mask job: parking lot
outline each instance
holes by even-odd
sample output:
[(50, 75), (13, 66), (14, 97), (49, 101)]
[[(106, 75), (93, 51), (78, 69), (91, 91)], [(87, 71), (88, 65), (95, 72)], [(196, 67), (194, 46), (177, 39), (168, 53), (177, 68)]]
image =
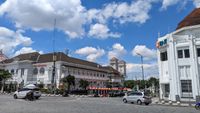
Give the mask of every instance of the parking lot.
[(22, 99), (18, 99), (14, 100), (12, 96), (4, 95), (0, 95), (0, 113), (199, 113), (200, 111), (195, 110), (194, 108), (188, 107), (174, 107), (155, 105), (152, 104), (148, 106), (142, 105), (129, 104), (125, 104), (123, 103), (121, 98), (83, 98), (63, 97), (42, 97), (38, 100), (34, 101), (27, 101)]

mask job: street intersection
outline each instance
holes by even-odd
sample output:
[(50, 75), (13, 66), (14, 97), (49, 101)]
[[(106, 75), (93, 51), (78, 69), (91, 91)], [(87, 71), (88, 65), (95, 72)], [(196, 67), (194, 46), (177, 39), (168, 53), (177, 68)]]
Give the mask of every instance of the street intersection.
[(198, 113), (200, 112), (195, 109), (191, 107), (177, 107), (165, 106), (153, 104), (149, 105), (150, 106), (131, 104), (125, 104), (123, 103), (121, 98), (99, 98), (89, 97), (85, 98), (69, 97), (42, 97), (38, 100), (32, 101), (28, 101), (21, 99), (15, 99), (10, 95), (0, 95), (0, 113)]

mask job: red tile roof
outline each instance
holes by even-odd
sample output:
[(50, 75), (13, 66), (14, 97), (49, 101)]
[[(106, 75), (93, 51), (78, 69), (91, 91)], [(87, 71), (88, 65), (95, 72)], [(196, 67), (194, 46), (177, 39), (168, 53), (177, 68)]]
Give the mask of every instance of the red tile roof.
[(200, 8), (197, 8), (195, 9), (181, 21), (178, 25), (176, 29), (178, 29), (189, 26), (198, 25), (200, 24)]

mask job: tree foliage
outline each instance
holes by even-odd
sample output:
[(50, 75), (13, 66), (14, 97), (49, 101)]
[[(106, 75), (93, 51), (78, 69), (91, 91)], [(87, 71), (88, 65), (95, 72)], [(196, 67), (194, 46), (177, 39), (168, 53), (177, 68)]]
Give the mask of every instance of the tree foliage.
[(83, 88), (85, 91), (86, 89), (89, 85), (89, 82), (86, 80), (81, 79), (79, 82), (79, 87)]
[(0, 70), (0, 82), (4, 81), (10, 78), (11, 78), (11, 73), (9, 73), (9, 71), (1, 69)]
[(1, 69), (0, 70), (0, 82), (2, 87), (1, 88), (1, 92), (3, 92), (4, 88), (5, 81), (13, 76), (11, 76), (11, 72), (10, 74), (9, 71)]
[(159, 79), (155, 78), (156, 77), (152, 77), (147, 80), (142, 81), (144, 80), (126, 80), (124, 83), (124, 87), (131, 88), (137, 87), (135, 86), (138, 85), (139, 87), (139, 89), (144, 89), (146, 85), (146, 88), (148, 88), (154, 85), (154, 86), (158, 88), (159, 86)]
[(128, 80), (124, 82), (124, 87), (131, 88), (132, 88), (136, 85), (136, 81), (132, 80)]
[(73, 85), (74, 87), (75, 83), (75, 77), (71, 75), (67, 75), (69, 76), (65, 76), (65, 77), (61, 79), (61, 82), (65, 85), (63, 86), (67, 85), (67, 89), (69, 93), (70, 89), (71, 85)]

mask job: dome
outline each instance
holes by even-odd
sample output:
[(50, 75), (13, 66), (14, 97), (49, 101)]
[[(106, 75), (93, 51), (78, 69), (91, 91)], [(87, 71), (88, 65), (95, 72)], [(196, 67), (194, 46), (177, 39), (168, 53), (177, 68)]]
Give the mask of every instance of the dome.
[(184, 27), (198, 25), (200, 24), (200, 8), (197, 8), (195, 9), (187, 16), (179, 23), (176, 29), (177, 30)]

